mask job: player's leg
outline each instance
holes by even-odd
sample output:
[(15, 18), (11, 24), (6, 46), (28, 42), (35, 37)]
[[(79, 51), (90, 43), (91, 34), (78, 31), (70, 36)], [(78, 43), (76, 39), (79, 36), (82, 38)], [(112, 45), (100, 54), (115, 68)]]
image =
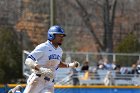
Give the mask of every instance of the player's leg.
[(23, 93), (38, 93), (43, 89), (43, 85), (42, 82), (40, 78), (34, 74), (32, 74), (29, 78), (27, 82), (27, 85)]
[(22, 89), (22, 86), (21, 85), (17, 85), (17, 86), (9, 90), (8, 93), (21, 93)]
[(54, 93), (54, 89), (44, 88), (46, 89), (44, 89), (39, 93)]
[(8, 92), (9, 93), (13, 93), (11, 88)]
[(31, 85), (27, 85), (23, 93), (39, 93), (40, 92), (40, 88), (37, 84), (36, 86), (32, 84)]
[(54, 83), (52, 82), (47, 82), (46, 80), (46, 87), (39, 93), (54, 93)]

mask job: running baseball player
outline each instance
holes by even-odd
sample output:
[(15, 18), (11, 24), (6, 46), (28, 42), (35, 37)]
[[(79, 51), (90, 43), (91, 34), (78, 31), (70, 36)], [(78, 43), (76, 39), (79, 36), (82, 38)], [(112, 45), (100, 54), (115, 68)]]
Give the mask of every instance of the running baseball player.
[(59, 26), (56, 25), (51, 27), (50, 28), (48, 31), (48, 40), (45, 42), (39, 45), (30, 53), (25, 61), (25, 64), (29, 66), (32, 70), (33, 72), (29, 77), (27, 81), (27, 85), (23, 93), (54, 93), (54, 83), (55, 73), (59, 66), (60, 67), (77, 67), (79, 66), (79, 62), (75, 61), (71, 63), (67, 64), (63, 62), (61, 60), (63, 52), (60, 46), (61, 46), (63, 39), (66, 35), (64, 32), (64, 30)]

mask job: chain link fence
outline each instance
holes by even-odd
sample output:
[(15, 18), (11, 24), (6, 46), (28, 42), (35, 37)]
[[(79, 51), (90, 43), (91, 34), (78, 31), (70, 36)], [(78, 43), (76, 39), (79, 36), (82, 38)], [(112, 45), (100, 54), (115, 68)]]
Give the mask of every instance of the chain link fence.
[[(84, 52), (64, 52), (63, 58), (63, 62), (64, 61), (67, 63), (69, 63), (73, 61), (74, 60), (75, 60), (81, 63), (81, 67), (83, 64), (83, 62), (87, 61), (89, 62), (89, 66), (92, 67), (96, 67), (98, 63), (99, 59), (98, 60), (98, 56), (107, 57), (108, 55), (112, 55), (113, 57), (113, 62), (116, 62), (117, 60), (120, 61), (114, 64), (118, 64), (122, 66), (122, 67), (126, 67), (131, 68), (132, 64), (136, 64), (140, 57), (140, 54), (136, 54), (120, 53), (100, 53)], [(23, 53), (23, 75), (24, 75), (28, 77), (29, 74), (30, 76), (30, 72), (31, 73), (29, 68), (24, 64), (24, 62), (29, 52), (24, 50)], [(65, 78), (64, 75), (63, 78)], [(62, 72), (61, 70), (60, 72)], [(130, 60), (131, 59), (133, 60)]]

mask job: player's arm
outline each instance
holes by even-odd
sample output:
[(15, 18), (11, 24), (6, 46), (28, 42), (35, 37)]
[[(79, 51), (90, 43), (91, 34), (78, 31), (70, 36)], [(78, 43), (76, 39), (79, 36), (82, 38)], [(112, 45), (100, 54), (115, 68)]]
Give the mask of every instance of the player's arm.
[(52, 70), (47, 68), (41, 67), (37, 64), (37, 61), (32, 60), (34, 59), (28, 58), (25, 60), (25, 64), (29, 66), (29, 67), (38, 71), (43, 75), (47, 75), (49, 78), (53, 78), (53, 74)]
[(26, 62), (24, 63), (32, 69), (36, 69), (35, 70), (39, 71), (41, 67), (36, 63), (38, 63), (38, 59), (42, 57), (44, 55), (45, 47), (40, 45), (38, 46), (30, 53), (25, 61)]
[(60, 62), (59, 67), (62, 68), (67, 68), (68, 66), (66, 63), (62, 62)]
[(71, 67), (69, 68), (74, 67), (79, 67), (80, 65), (80, 63), (76, 61), (75, 61), (71, 63), (68, 63), (60, 62), (59, 67), (64, 68), (68, 68)]
[(25, 64), (31, 68), (39, 71), (40, 66), (36, 63), (38, 62), (30, 58), (28, 58), (25, 60)]

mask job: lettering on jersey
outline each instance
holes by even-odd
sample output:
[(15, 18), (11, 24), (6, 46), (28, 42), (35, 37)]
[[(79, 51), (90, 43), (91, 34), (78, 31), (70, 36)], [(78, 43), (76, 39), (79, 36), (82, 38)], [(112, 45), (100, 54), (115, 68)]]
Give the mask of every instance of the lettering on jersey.
[(60, 56), (56, 54), (53, 54), (49, 56), (49, 60), (54, 59), (61, 60), (61, 57)]

